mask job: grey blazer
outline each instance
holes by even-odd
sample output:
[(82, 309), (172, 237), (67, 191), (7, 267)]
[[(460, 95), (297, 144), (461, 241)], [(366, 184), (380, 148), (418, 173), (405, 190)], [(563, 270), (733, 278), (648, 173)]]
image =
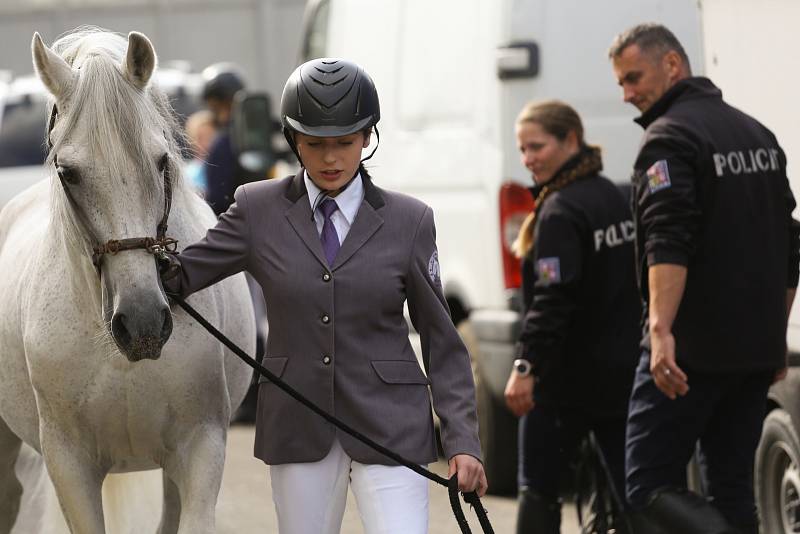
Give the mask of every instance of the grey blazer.
[[(185, 296), (240, 271), (249, 271), (262, 286), (270, 325), (263, 365), (316, 403), (362, 433), (416, 463), (424, 464), (437, 460), (430, 400), (440, 419), (443, 447), (447, 458), (464, 453), (480, 459), (474, 387), (468, 353), (453, 326), (441, 288), (432, 209), (414, 198), (377, 188), (363, 172), (365, 198), (332, 266), (328, 267), (312, 215), (301, 171), (296, 177), (245, 184), (235, 192), (235, 202), (202, 240), (180, 251), (181, 275), (167, 284)], [(392, 461), (338, 430), (264, 379), (259, 386), (255, 455), (269, 464), (319, 461), (329, 452), (335, 435), (351, 458), (359, 462), (392, 465)], [(420, 334), (427, 376), (421, 370), (408, 339), (408, 329), (403, 312), (406, 299), (413, 324)]]

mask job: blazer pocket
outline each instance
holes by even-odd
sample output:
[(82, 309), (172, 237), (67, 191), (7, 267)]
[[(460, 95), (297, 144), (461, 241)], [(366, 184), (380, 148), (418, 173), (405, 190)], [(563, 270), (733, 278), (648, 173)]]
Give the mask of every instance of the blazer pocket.
[(376, 373), (382, 381), (388, 384), (406, 384), (429, 385), (430, 381), (423, 373), (416, 361), (400, 360), (373, 360), (371, 364)]
[[(279, 378), (283, 375), (288, 359), (287, 357), (265, 357), (262, 362), (262, 366)], [(266, 382), (268, 383), (272, 381), (270, 379), (260, 374), (259, 375), (258, 383), (260, 384)]]

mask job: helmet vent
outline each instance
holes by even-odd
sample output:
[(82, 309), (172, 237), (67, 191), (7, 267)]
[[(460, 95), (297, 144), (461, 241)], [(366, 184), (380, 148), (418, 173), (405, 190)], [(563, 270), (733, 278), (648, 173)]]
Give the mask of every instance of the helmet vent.
[(344, 66), (341, 66), (332, 70), (324, 70), (320, 68), (315, 66), (314, 69), (323, 74), (334, 74), (338, 72), (344, 68)]
[(318, 84), (323, 86), (330, 87), (337, 85), (343, 81), (347, 78), (347, 73), (345, 75), (335, 80), (328, 82), (321, 79), (317, 79), (317, 78), (313, 76), (309, 76), (309, 78)]

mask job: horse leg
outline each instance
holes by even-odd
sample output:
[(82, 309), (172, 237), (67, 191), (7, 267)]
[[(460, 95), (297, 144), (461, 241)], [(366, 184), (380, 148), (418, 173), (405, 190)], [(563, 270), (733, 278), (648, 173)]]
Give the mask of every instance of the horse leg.
[(164, 500), (161, 521), (157, 533), (160, 534), (177, 534), (179, 526), (181, 509), (180, 496), (178, 488), (175, 484), (169, 477), (166, 471), (163, 471), (163, 490)]
[(9, 534), (16, 520), (19, 510), (23, 488), (15, 473), (15, 466), (22, 442), (8, 427), (4, 421), (0, 418), (0, 534)]
[(41, 432), (42, 453), (63, 513), (71, 532), (75, 534), (105, 534), (105, 530), (102, 503), (102, 484), (107, 471), (100, 468), (87, 452), (56, 431), (51, 430)]
[(179, 534), (212, 534), (215, 530), (215, 508), (221, 482), (225, 456), (225, 444), (226, 428), (220, 427), (198, 428), (192, 433), (193, 437), (179, 448), (165, 463), (165, 470), (178, 489), (181, 504)]

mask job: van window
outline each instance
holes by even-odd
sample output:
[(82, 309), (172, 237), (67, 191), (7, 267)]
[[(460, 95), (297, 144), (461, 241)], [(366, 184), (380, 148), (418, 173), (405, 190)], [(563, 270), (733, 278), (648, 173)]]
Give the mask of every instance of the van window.
[(44, 101), (24, 99), (18, 102), (6, 104), (2, 114), (2, 121), (0, 121), (0, 167), (39, 165), (45, 161), (46, 153), (44, 142), (46, 126), (46, 106)]
[(326, 47), (328, 36), (329, 10), (330, 5), (329, 0), (321, 0), (317, 5), (311, 17), (308, 27), (304, 49), (304, 61), (328, 56), (326, 55)]

